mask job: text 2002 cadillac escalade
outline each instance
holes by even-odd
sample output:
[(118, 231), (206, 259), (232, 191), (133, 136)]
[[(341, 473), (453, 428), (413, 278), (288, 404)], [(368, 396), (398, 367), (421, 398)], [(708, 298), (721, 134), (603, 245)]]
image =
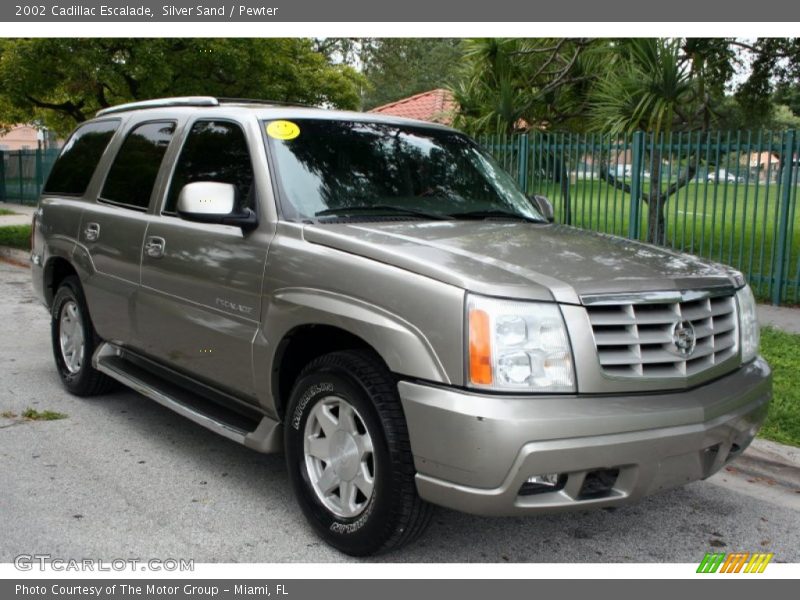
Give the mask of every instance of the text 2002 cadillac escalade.
[(470, 138), (443, 126), (378, 116), (194, 96), (145, 102), (105, 110), (73, 132), (47, 181), (34, 222), (33, 283), (52, 315), (52, 341), (57, 369), (68, 390), (79, 395), (102, 394), (118, 381), (228, 438), (264, 453), (284, 449), (292, 485), (306, 517), (324, 539), (347, 554), (364, 555), (405, 544), (423, 532), (434, 504), (485, 515), (523, 515), (630, 503), (649, 493), (710, 476), (748, 447), (764, 418), (771, 393), (770, 369), (758, 355), (759, 336), (753, 296), (740, 274), (725, 267), (649, 245), (552, 224), (552, 206), (542, 197), (528, 198)]

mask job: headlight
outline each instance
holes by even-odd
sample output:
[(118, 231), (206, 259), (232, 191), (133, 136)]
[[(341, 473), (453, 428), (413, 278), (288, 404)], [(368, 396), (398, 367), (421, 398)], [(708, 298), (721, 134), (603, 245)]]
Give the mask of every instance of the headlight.
[(738, 307), (741, 340), (742, 362), (748, 362), (754, 359), (758, 354), (760, 338), (760, 332), (758, 322), (755, 299), (749, 286), (745, 286), (738, 291), (736, 295)]
[(563, 318), (557, 305), (552, 303), (532, 302), (507, 300), (468, 295), (467, 303), (468, 338), (467, 342), (469, 382), (471, 386), (502, 391), (553, 392), (575, 392), (573, 361), (569, 340)]

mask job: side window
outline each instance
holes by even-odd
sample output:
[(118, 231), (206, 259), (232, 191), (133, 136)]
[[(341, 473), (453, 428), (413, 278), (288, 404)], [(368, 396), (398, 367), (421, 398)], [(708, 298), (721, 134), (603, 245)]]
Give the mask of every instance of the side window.
[(165, 153), (175, 129), (175, 124), (171, 122), (149, 122), (137, 126), (128, 134), (112, 164), (100, 196), (104, 200), (136, 208), (144, 208), (148, 206), (151, 194)]
[(170, 213), (175, 212), (178, 196), (182, 188), (187, 184), (200, 181), (209, 181), (233, 184), (237, 189), (237, 209), (249, 208), (255, 211), (255, 204), (253, 184), (253, 168), (244, 133), (238, 125), (230, 122), (204, 120), (195, 123), (189, 133), (177, 162), (170, 186), (164, 211)]
[(42, 193), (70, 195), (82, 195), (86, 190), (99, 161), (119, 125), (120, 120), (110, 120), (90, 123), (79, 127), (70, 138), (62, 150), (50, 173)]

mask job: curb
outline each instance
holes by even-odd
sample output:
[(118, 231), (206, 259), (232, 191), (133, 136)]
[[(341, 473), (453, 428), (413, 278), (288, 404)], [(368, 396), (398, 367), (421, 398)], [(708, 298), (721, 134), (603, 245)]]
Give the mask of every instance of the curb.
[(747, 451), (752, 457), (778, 464), (783, 464), (800, 469), (800, 448), (771, 441), (757, 438), (751, 444)]
[(791, 491), (800, 494), (800, 448), (760, 439), (755, 439), (744, 453), (724, 468), (729, 472), (743, 474), (751, 483), (759, 481), (771, 486), (786, 488)]
[(768, 326), (787, 333), (800, 334), (800, 308), (781, 306), (775, 306), (759, 304), (757, 307), (758, 319), (761, 326)]
[(30, 252), (28, 251), (18, 249), (5, 246), (0, 246), (0, 260), (9, 263), (26, 268), (30, 268)]

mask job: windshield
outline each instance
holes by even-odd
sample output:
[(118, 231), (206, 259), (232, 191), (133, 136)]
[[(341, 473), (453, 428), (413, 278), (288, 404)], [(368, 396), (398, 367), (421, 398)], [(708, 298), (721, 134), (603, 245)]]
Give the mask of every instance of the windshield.
[(328, 216), (399, 216), (411, 218), (476, 218), (505, 217), (541, 221), (542, 217), (517, 187), (513, 179), (464, 135), (445, 130), (356, 121), (299, 119), (291, 121), (272, 121), (264, 123), (281, 190), (283, 213), (287, 218), (302, 219), (324, 218)]

